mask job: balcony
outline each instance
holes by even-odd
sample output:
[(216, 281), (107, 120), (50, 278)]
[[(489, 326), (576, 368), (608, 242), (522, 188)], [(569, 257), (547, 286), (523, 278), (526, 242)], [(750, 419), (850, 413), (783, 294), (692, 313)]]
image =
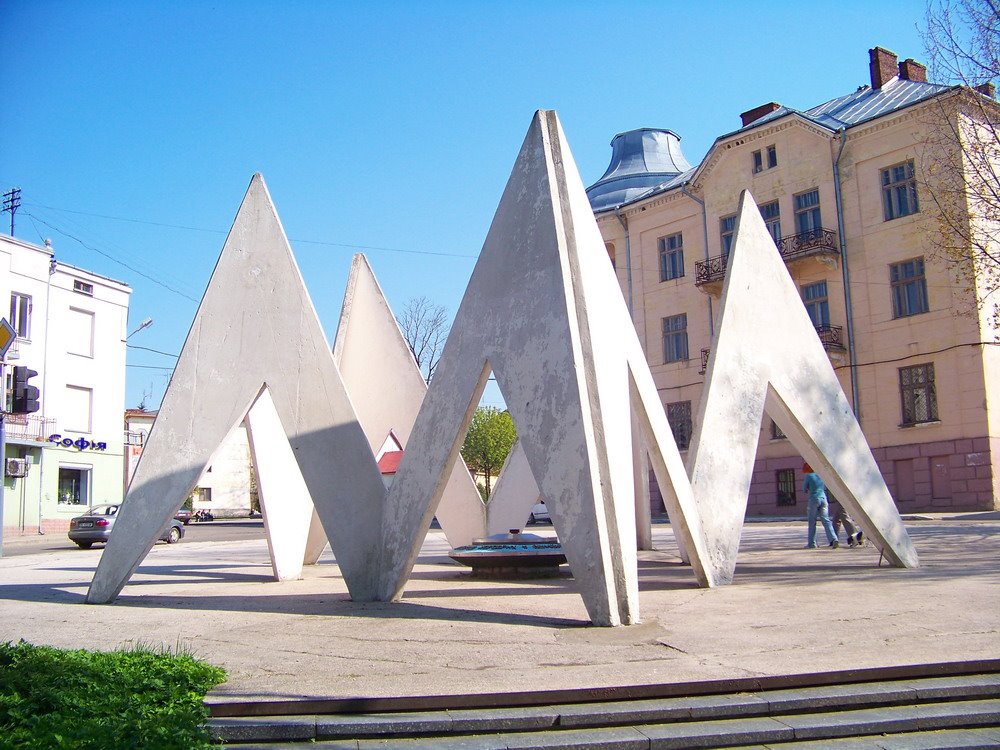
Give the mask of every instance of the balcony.
[(47, 419), (41, 416), (34, 415), (6, 414), (4, 418), (5, 436), (8, 441), (17, 442), (44, 442), (55, 429), (55, 418)]
[(844, 351), (845, 347), (843, 340), (843, 330), (841, 326), (824, 325), (816, 326), (817, 333), (825, 349), (829, 350)]
[[(841, 326), (823, 325), (815, 326), (818, 336), (825, 349), (829, 352), (845, 352), (846, 348), (843, 342), (843, 330)], [(711, 348), (703, 348), (701, 351), (701, 361), (699, 374), (705, 374), (710, 356)]]
[[(820, 228), (814, 230), (784, 237), (775, 244), (783, 260), (788, 263), (807, 258), (826, 256), (840, 257), (836, 231)], [(728, 255), (720, 255), (695, 263), (695, 284), (711, 294), (721, 291), (721, 283), (725, 277)]]

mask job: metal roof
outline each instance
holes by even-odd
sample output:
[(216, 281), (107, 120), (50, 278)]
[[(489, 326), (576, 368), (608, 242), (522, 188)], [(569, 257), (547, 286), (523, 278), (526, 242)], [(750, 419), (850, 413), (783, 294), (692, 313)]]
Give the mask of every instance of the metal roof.
[(645, 128), (617, 134), (611, 142), (613, 152), (611, 162), (604, 175), (586, 190), (594, 211), (605, 210), (626, 202), (630, 202), (655, 187), (673, 183), (679, 175), (691, 171), (692, 167), (682, 153), (679, 136), (670, 130)]
[[(683, 186), (694, 176), (698, 168), (691, 168), (680, 150), (679, 137), (670, 130), (640, 129), (617, 134), (612, 142), (613, 153), (610, 166), (603, 176), (586, 190), (594, 212), (605, 211)], [(954, 88), (950, 86), (906, 80), (895, 77), (878, 90), (863, 85), (853, 93), (833, 99), (807, 110), (798, 110), (784, 106), (739, 129), (716, 138), (715, 143), (736, 134), (756, 128), (790, 115), (799, 116), (832, 132), (856, 126), (912, 105)]]

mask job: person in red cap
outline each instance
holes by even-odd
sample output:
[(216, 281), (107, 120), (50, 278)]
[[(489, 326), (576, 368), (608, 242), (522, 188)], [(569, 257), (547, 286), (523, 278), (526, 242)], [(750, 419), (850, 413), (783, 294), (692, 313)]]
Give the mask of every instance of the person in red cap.
[(818, 517), (823, 525), (830, 548), (836, 548), (840, 546), (828, 513), (828, 501), (824, 483), (808, 463), (803, 463), (803, 472), (805, 476), (803, 488), (808, 498), (807, 503), (808, 537), (806, 548), (816, 548), (816, 522)]

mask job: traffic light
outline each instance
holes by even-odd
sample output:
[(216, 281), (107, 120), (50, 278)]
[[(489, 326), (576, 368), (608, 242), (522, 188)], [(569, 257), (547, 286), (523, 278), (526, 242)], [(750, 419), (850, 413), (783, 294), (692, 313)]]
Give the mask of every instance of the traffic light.
[(14, 366), (13, 371), (13, 380), (11, 408), (11, 414), (25, 414), (37, 412), (41, 408), (38, 400), (39, 394), (39, 389), (28, 382), (32, 377), (37, 376), (38, 372), (23, 366)]

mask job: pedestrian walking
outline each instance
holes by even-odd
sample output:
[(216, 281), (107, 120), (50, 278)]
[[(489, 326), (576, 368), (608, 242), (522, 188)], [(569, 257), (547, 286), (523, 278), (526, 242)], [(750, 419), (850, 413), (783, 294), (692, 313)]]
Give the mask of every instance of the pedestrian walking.
[(852, 548), (858, 546), (863, 546), (863, 533), (854, 521), (842, 503), (827, 492), (829, 505), (832, 512), (832, 523), (836, 537), (839, 539), (840, 530), (842, 525), (846, 533), (848, 545)]
[(818, 518), (822, 524), (830, 547), (835, 548), (839, 547), (839, 542), (833, 528), (828, 511), (828, 502), (824, 483), (808, 463), (803, 463), (803, 472), (805, 476), (803, 488), (807, 496), (807, 506), (808, 536), (806, 548), (816, 548), (816, 524)]

